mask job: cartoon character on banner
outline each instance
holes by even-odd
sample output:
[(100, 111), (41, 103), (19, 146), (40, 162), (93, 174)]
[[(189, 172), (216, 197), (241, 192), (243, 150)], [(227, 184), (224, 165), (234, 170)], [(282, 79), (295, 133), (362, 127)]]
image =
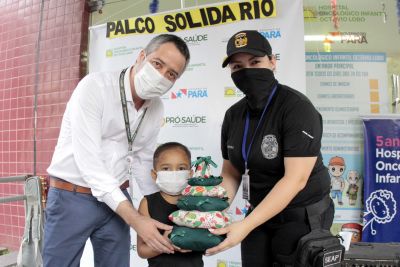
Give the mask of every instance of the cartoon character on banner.
[(341, 231), (346, 232), (351, 232), (352, 234), (351, 243), (359, 242), (361, 241), (362, 227), (359, 223), (346, 223), (341, 226)]
[(393, 192), (383, 189), (372, 192), (366, 201), (366, 205), (365, 206), (366, 210), (363, 217), (363, 232), (370, 225), (372, 235), (376, 235), (377, 231), (374, 228), (374, 222), (381, 224), (386, 224), (392, 221), (397, 212), (396, 201), (393, 196)]
[(337, 201), (339, 205), (343, 205), (342, 196), (343, 191), (345, 186), (345, 181), (343, 177), (343, 176), (345, 169), (345, 162), (343, 158), (338, 156), (335, 156), (330, 159), (328, 166), (329, 173), (331, 177), (331, 197), (332, 199), (336, 199), (337, 197)]
[(360, 181), (360, 177), (357, 171), (355, 170), (350, 170), (347, 175), (347, 180), (348, 184), (349, 184), (347, 189), (346, 194), (349, 200), (349, 205), (354, 206), (355, 206), (358, 194), (359, 189), (358, 182)]

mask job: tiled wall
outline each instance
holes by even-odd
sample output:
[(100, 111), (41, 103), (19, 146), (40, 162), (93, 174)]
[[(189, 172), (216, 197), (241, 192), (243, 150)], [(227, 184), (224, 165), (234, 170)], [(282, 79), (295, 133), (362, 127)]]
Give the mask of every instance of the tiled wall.
[[(87, 50), (87, 43), (89, 15), (85, 8), (85, 0), (0, 0), (0, 178), (25, 174), (34, 174), (34, 113), (35, 91), (37, 92), (36, 169), (36, 175), (46, 175), (46, 169), (49, 164), (56, 143), (62, 116), (66, 103), (79, 80), (86, 73), (85, 64), (81, 62), (81, 52)], [(19, 245), (24, 228), (24, 210), (23, 201), (0, 204), (0, 247), (5, 246), (11, 249), (16, 249)], [(18, 195), (24, 193), (23, 183), (0, 183), (0, 197)], [(40, 36), (40, 52), (36, 45)]]

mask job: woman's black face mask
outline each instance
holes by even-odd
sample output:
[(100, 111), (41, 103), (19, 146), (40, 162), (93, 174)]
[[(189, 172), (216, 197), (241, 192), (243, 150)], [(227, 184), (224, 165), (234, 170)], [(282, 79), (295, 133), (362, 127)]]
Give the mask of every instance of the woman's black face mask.
[(251, 110), (256, 111), (260, 111), (263, 109), (266, 102), (272, 90), (273, 86), (276, 82), (273, 71), (269, 69), (265, 68), (244, 68), (232, 73), (231, 76), (232, 79), (237, 88), (241, 90), (246, 96), (247, 101), (249, 106)]

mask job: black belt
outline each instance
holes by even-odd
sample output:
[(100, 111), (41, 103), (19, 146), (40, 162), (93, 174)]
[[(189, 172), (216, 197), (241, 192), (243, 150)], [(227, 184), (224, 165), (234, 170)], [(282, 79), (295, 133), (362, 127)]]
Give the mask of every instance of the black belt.
[(309, 222), (314, 225), (313, 218), (318, 217), (319, 220), (319, 215), (326, 211), (330, 207), (331, 199), (329, 195), (326, 195), (324, 198), (317, 202), (306, 206), (300, 207), (289, 208), (285, 209), (281, 212), (269, 220), (271, 222), (278, 223), (282, 223), (294, 221), (300, 221)]

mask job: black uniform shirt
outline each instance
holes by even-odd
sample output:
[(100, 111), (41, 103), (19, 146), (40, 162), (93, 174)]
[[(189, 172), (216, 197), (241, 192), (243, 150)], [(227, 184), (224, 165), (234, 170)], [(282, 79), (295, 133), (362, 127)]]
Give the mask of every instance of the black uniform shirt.
[[(250, 203), (254, 206), (258, 205), (284, 174), (284, 157), (318, 157), (306, 186), (292, 201), (288, 207), (301, 206), (316, 202), (330, 192), (330, 179), (327, 169), (323, 164), (320, 151), (322, 132), (322, 117), (305, 95), (285, 85), (278, 84), (277, 90), (268, 107), (254, 139), (248, 159), (248, 166), (250, 178)], [(229, 160), (240, 172), (244, 174), (244, 160), (242, 156), (242, 140), (244, 132), (246, 115), (248, 110), (247, 100), (243, 98), (227, 110), (223, 121), (221, 137), (221, 145), (223, 158)], [(252, 138), (261, 114), (250, 114), (250, 126), (248, 132), (246, 150)]]

